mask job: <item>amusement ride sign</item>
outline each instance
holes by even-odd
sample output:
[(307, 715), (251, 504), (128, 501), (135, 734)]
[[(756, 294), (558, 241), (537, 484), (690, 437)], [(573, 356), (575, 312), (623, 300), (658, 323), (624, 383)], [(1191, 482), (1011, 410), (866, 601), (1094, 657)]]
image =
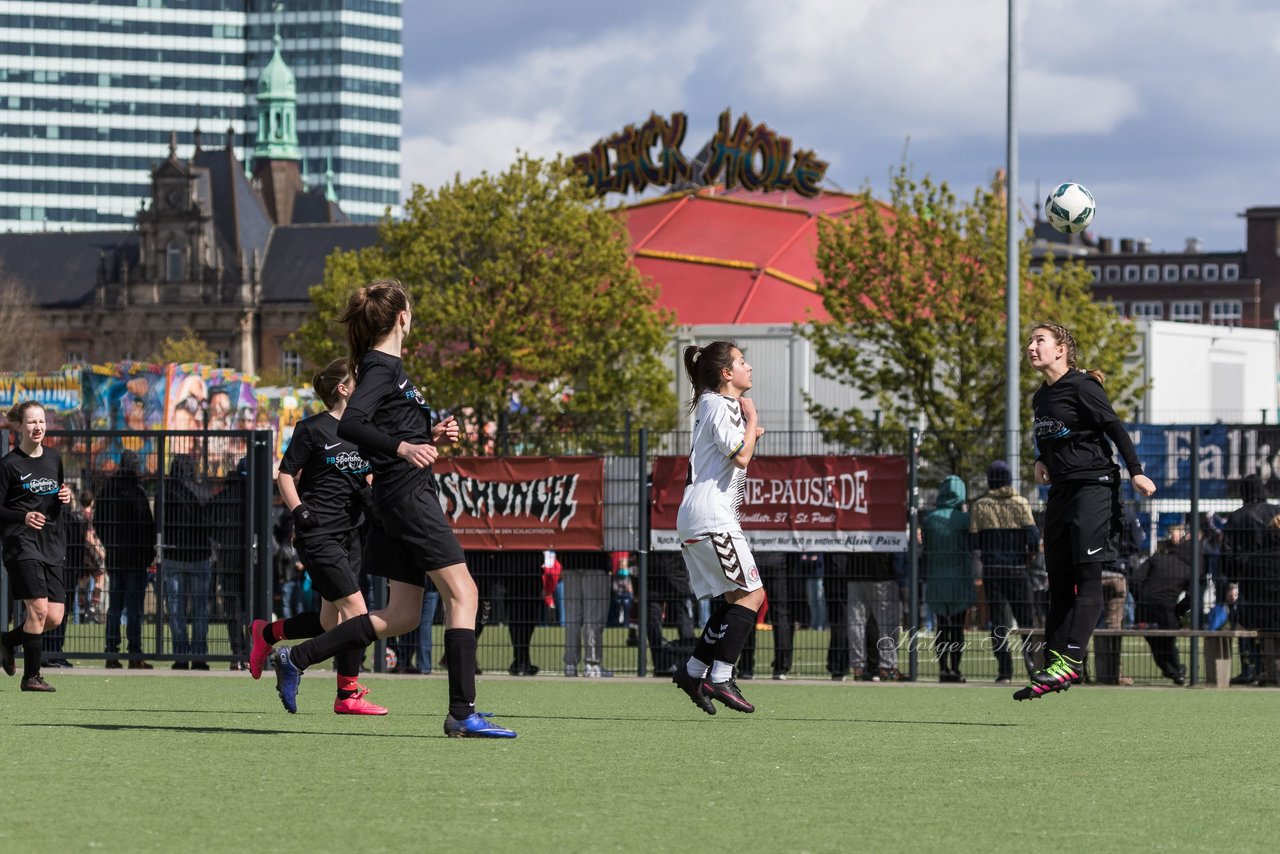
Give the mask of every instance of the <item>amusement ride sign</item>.
[(642, 191), (648, 187), (686, 184), (707, 185), (723, 180), (726, 190), (741, 186), (748, 190), (792, 190), (805, 197), (817, 196), (828, 165), (808, 149), (793, 150), (792, 139), (780, 135), (763, 123), (754, 125), (745, 112), (733, 123), (730, 109), (720, 114), (717, 131), (706, 148), (706, 163), (691, 162), (681, 150), (687, 130), (687, 116), (682, 112), (673, 112), (669, 120), (654, 113), (641, 125), (629, 124), (621, 131), (598, 141), (591, 149), (573, 157), (573, 164), (587, 176), (588, 182), (601, 196), (613, 192)]

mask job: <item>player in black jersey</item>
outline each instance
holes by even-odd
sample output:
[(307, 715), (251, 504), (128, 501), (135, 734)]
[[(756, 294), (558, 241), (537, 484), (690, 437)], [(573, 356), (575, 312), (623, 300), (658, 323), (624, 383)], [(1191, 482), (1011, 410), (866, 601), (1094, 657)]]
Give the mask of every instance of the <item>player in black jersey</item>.
[[(368, 611), (359, 583), (360, 550), (358, 536), (371, 468), (355, 446), (337, 436), (338, 424), (354, 386), (345, 357), (331, 363), (314, 377), (313, 388), (328, 410), (298, 422), (278, 471), (277, 485), (284, 503), (293, 516), (295, 545), (304, 566), (323, 602), (320, 612), (310, 611), (270, 623), (255, 619), (250, 628), (251, 647), (248, 666), (252, 677), (258, 679), (274, 644), (282, 640), (311, 638), (345, 620), (356, 618)], [(364, 648), (351, 648), (334, 655), (337, 689), (334, 710), (336, 714), (385, 715), (388, 710), (365, 699), (368, 690), (357, 681)]]
[(40, 676), (43, 633), (61, 624), (65, 613), (66, 593), (64, 567), (66, 549), (61, 506), (71, 501), (71, 490), (63, 481), (63, 465), (58, 451), (41, 446), (47, 428), (44, 408), (33, 400), (15, 404), (7, 416), (10, 425), (19, 431), (19, 445), (0, 460), (0, 522), (3, 526), (3, 559), (14, 598), (21, 601), (27, 614), (24, 623), (0, 635), (0, 666), (10, 677), (16, 673), (14, 650), (21, 646), (24, 657), (21, 691), (50, 692), (56, 690)]
[(339, 425), (338, 436), (355, 443), (373, 468), (373, 505), (382, 532), (371, 536), (365, 555), (366, 572), (389, 578), (391, 595), (386, 609), (347, 620), (323, 635), (274, 653), (278, 689), (287, 708), (294, 712), (301, 673), (307, 666), (348, 648), (361, 648), (377, 638), (403, 634), (419, 624), (425, 577), (429, 576), (445, 607), (446, 629), (444, 639), (448, 664), (449, 708), (444, 723), (445, 734), (452, 737), (515, 738), (516, 732), (495, 724), (475, 709), (475, 684), (477, 588), (441, 506), (431, 468), (438, 455), (436, 443), (456, 440), (459, 426), (452, 416), (434, 424), (425, 400), (406, 375), (400, 355), (413, 317), (407, 293), (398, 281), (378, 281), (353, 293), (343, 314), (356, 386)]
[(1050, 484), (1043, 538), (1050, 599), (1045, 629), (1046, 646), (1044, 666), (1031, 674), (1031, 684), (1013, 694), (1016, 700), (1033, 699), (1082, 681), (1087, 644), (1103, 608), (1101, 571), (1116, 562), (1122, 518), (1120, 499), (1120, 471), (1113, 459), (1112, 442), (1122, 455), (1134, 489), (1143, 496), (1153, 495), (1156, 486), (1144, 473), (1132, 442), (1102, 389), (1105, 377), (1098, 371), (1086, 372), (1077, 368), (1078, 347), (1070, 332), (1058, 324), (1040, 324), (1033, 328), (1027, 350), (1030, 364), (1046, 378), (1032, 398), (1036, 450), (1035, 475), (1037, 483)]

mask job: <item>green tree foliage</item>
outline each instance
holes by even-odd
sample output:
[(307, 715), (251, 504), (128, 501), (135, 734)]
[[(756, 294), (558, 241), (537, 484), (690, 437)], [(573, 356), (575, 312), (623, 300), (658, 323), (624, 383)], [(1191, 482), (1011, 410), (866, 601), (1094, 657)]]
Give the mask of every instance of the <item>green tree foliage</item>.
[[(974, 476), (1004, 452), (1006, 333), (1006, 217), (1001, 183), (977, 190), (970, 201), (962, 204), (945, 184), (911, 178), (904, 166), (894, 175), (888, 203), (880, 203), (864, 190), (861, 209), (846, 219), (822, 224), (818, 255), (824, 304), (832, 320), (811, 325), (803, 333), (814, 343), (818, 373), (850, 385), (881, 411), (882, 427), (897, 430), (920, 424), (926, 428), (922, 456), (945, 472)], [(1133, 325), (1090, 297), (1090, 275), (1080, 263), (1047, 261), (1038, 275), (1029, 274), (1029, 240), (1022, 241), (1020, 323), (1026, 337), (1036, 322), (1056, 322), (1071, 329), (1080, 347), (1079, 367), (1104, 371), (1108, 391), (1122, 418), (1131, 410), (1140, 381), (1139, 371), (1122, 365), (1137, 339)], [(832, 408), (809, 396), (806, 405), (827, 437), (849, 443), (856, 432), (873, 428), (872, 419), (861, 411)], [(1030, 399), (1043, 377), (1022, 362), (1023, 409), (1019, 423), (1030, 425)], [(1029, 469), (1030, 453), (1023, 453), (1024, 468)]]
[(185, 328), (180, 337), (167, 336), (158, 350), (148, 356), (145, 361), (159, 364), (196, 362), (206, 365), (216, 365), (217, 355), (203, 338), (190, 328)]
[[(601, 204), (563, 160), (547, 162), (522, 155), (505, 173), (455, 181), (437, 190), (415, 187), (401, 220), (383, 222), (377, 245), (357, 252), (336, 253), (328, 259), (324, 282), (310, 291), (316, 312), (294, 337), (304, 355), (319, 365), (347, 351), (338, 318), (354, 288), (381, 277), (404, 281), (413, 299), (413, 322), (405, 354), (406, 368), (433, 406), (465, 416), (464, 428), (494, 424), (511, 433), (571, 431), (577, 434), (621, 430), (628, 424), (668, 430), (675, 422), (677, 405), (670, 388), (670, 367), (662, 357), (670, 343), (672, 317), (657, 305), (657, 292), (630, 263), (624, 223)], [(487, 450), (473, 434), (468, 450)]]

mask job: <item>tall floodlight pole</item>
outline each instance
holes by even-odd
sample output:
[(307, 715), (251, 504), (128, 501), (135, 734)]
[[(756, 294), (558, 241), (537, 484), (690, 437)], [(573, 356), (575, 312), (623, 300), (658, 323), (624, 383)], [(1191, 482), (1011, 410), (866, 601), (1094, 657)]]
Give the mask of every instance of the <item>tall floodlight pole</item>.
[(1007, 236), (1007, 274), (1006, 297), (1007, 325), (1005, 449), (1005, 458), (1011, 466), (1015, 490), (1019, 487), (1020, 461), (1019, 423), (1021, 410), (1020, 387), (1021, 344), (1019, 294), (1019, 241), (1016, 190), (1017, 186), (1016, 78), (1017, 60), (1016, 19), (1016, 0), (1008, 0), (1007, 105), (1007, 161), (1006, 192)]

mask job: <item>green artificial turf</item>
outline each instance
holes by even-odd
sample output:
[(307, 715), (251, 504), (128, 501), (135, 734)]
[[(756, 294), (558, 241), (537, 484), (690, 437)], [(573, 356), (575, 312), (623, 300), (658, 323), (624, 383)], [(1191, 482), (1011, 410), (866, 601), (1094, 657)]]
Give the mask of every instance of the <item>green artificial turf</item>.
[(243, 674), (196, 675), (87, 673), (47, 671), (58, 694), (21, 694), (17, 679), (0, 677), (0, 751), (4, 783), (0, 806), (0, 851), (282, 851), (599, 852), (1274, 850), (1273, 812), (1280, 795), (1276, 740), (1280, 692), (1266, 689), (1194, 690), (1080, 687), (1030, 703), (1014, 703), (1008, 688), (815, 682), (742, 682), (758, 713), (705, 716), (665, 679), (480, 678), (478, 705), (521, 733), (516, 741), (450, 740), (441, 736), (446, 677), (367, 677), (372, 699), (392, 709), (384, 719), (332, 715), (332, 682), (328, 672), (307, 673), (296, 717), (281, 711), (270, 672), (258, 683)]

